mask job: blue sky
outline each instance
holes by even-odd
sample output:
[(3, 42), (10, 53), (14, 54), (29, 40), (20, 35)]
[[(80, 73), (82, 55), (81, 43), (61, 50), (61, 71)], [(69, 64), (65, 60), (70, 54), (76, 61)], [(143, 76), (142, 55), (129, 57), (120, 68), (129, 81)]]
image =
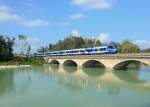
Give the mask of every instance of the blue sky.
[(18, 34), (22, 34), (27, 35), (30, 41), (34, 48), (36, 48), (42, 45), (45, 45), (49, 43), (54, 43), (60, 39), (68, 36), (72, 32), (80, 35), (84, 37), (96, 37), (103, 41), (117, 41), (119, 42), (127, 38), (131, 40), (143, 48), (150, 48), (150, 0), (0, 0), (0, 33), (7, 35), (14, 36)]

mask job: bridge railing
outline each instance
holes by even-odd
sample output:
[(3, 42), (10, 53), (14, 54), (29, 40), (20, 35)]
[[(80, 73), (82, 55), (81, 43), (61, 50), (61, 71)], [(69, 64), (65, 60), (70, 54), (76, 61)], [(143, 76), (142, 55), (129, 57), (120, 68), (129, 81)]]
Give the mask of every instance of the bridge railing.
[(107, 54), (103, 55), (105, 54), (99, 55), (83, 55), (69, 56), (49, 56), (45, 58), (58, 59), (72, 59), (70, 58), (76, 59), (80, 59), (78, 58), (85, 59), (86, 58), (87, 59), (91, 59), (92, 58), (96, 59), (97, 57), (97, 59), (101, 58), (105, 59), (106, 58), (112, 58), (113, 59), (118, 58), (122, 59), (120, 58), (127, 58), (125, 59), (132, 58), (146, 58), (150, 59), (150, 53), (138, 53), (134, 54)]

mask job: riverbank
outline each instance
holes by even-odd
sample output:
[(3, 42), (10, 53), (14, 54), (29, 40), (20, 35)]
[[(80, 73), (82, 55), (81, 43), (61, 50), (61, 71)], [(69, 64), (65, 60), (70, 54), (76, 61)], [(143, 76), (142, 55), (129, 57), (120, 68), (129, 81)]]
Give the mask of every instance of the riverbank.
[(9, 61), (6, 61), (0, 62), (0, 66), (5, 66), (3, 67), (11, 66), (13, 67), (17, 65), (23, 66), (21, 65), (25, 66), (24, 65), (26, 66), (27, 65), (37, 66), (41, 66), (45, 64), (46, 64), (46, 62), (43, 58), (35, 57), (21, 57), (19, 58), (15, 58)]
[(31, 67), (33, 65), (18, 65), (20, 66), (15, 65), (11, 65), (1, 66), (0, 64), (0, 69), (13, 68), (22, 68), (27, 67)]

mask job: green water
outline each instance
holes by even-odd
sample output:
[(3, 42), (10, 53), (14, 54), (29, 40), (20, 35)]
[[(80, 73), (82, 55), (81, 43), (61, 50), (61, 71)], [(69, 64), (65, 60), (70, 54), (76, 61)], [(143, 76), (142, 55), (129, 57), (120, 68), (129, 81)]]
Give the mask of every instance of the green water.
[(137, 70), (117, 71), (107, 71), (103, 69), (95, 68), (84, 68), (84, 69), (72, 67), (64, 67), (64, 68), (56, 66), (46, 66), (42, 67), (36, 67), (17, 69), (10, 69), (0, 70), (0, 107), (150, 107), (150, 67), (143, 67)]

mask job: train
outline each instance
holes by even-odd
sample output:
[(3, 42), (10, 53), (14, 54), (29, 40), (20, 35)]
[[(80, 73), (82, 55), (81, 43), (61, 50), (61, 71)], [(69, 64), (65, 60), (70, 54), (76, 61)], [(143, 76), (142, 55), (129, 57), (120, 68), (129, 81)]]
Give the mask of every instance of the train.
[(53, 56), (68, 56), (83, 55), (87, 55), (102, 54), (114, 54), (118, 53), (118, 48), (116, 46), (112, 45), (102, 45), (104, 46), (100, 46), (89, 48), (74, 49), (67, 50), (55, 51), (40, 53), (34, 53), (33, 56), (41, 57), (40, 56), (42, 57)]

